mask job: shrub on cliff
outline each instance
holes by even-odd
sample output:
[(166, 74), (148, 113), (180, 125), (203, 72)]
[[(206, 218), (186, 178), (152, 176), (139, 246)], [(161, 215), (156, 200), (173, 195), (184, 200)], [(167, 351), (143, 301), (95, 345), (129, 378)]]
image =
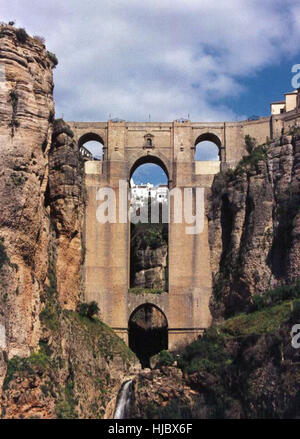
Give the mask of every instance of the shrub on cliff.
[(99, 309), (98, 304), (94, 301), (93, 301), (89, 303), (83, 303), (79, 304), (77, 308), (77, 312), (83, 317), (87, 317), (87, 318), (91, 319), (96, 315), (98, 315), (99, 311)]
[(7, 262), (9, 262), (9, 259), (6, 253), (6, 252), (4, 244), (4, 239), (2, 238), (0, 238), (0, 269), (1, 269), (3, 265)]
[(300, 322), (300, 299), (296, 300), (292, 303), (292, 309), (290, 319), (291, 322), (296, 324)]
[(178, 361), (178, 365), (184, 372), (191, 373), (202, 370), (211, 373), (217, 373), (231, 365), (232, 360), (229, 354), (225, 350), (222, 336), (218, 334), (217, 328), (212, 327), (205, 332), (204, 336), (195, 341), (189, 345), (186, 346)]
[(246, 149), (249, 154), (253, 153), (252, 152), (255, 148), (257, 144), (256, 139), (250, 136), (251, 135), (246, 135), (245, 138), (245, 143)]
[(265, 145), (262, 145), (255, 147), (248, 156), (244, 156), (240, 161), (237, 166), (235, 170), (235, 175), (239, 175), (245, 172), (250, 171), (254, 171), (256, 168), (259, 161), (266, 161), (267, 157), (267, 149)]
[(43, 352), (39, 351), (40, 352), (32, 352), (28, 358), (24, 358), (15, 356), (8, 362), (6, 374), (3, 385), (3, 389), (6, 390), (11, 380), (13, 380), (16, 376), (21, 377), (26, 373), (33, 374), (40, 373), (52, 365), (49, 357)]
[(158, 364), (164, 366), (170, 366), (174, 363), (174, 359), (173, 354), (166, 350), (163, 350), (159, 353), (158, 358)]
[(37, 35), (34, 35), (33, 38), (35, 40), (39, 43), (44, 45), (45, 43), (45, 38), (41, 36)]
[(58, 60), (55, 54), (49, 51), (47, 51), (47, 55), (50, 60), (51, 60), (54, 65), (55, 68), (58, 64)]
[(300, 280), (297, 280), (294, 285), (285, 285), (279, 286), (273, 289), (268, 291), (263, 295), (254, 295), (252, 298), (252, 303), (248, 311), (249, 312), (253, 312), (262, 309), (266, 307), (275, 305), (281, 303), (286, 300), (296, 299), (300, 298)]
[(16, 34), (17, 40), (21, 43), (25, 43), (27, 41), (28, 37), (28, 35), (25, 29), (24, 28), (20, 28), (16, 30)]
[(131, 245), (138, 249), (145, 249), (148, 247), (152, 249), (156, 249), (163, 246), (167, 244), (167, 227), (163, 224), (149, 224), (137, 223), (132, 229)]

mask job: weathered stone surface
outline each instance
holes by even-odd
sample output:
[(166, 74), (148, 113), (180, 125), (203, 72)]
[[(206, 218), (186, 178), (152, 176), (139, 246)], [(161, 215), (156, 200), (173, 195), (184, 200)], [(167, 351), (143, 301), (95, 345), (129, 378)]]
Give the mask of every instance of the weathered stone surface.
[[(5, 329), (5, 353), (9, 359), (16, 355), (25, 356), (38, 345), (40, 324), (39, 317), (41, 307), (40, 296), (46, 276), (48, 264), (47, 252), (49, 237), (49, 221), (44, 202), (48, 171), (48, 155), (51, 143), (52, 125), (49, 121), (54, 114), (52, 67), (44, 46), (30, 38), (22, 44), (17, 41), (15, 28), (0, 25), (0, 46), (1, 72), (0, 95), (0, 193), (1, 206), (0, 227), (1, 247), (0, 300), (0, 323)], [(0, 388), (3, 380), (1, 372), (5, 370), (2, 355), (0, 361)]]
[(299, 180), (300, 172), (298, 167), (299, 159), (295, 153), (295, 147), (297, 143), (294, 138), (292, 145), (286, 143), (291, 137), (287, 136), (281, 139), (281, 146), (269, 145), (267, 161), (258, 161), (255, 168), (236, 173), (221, 174), (215, 178), (210, 198), (209, 225), (212, 270), (214, 281), (214, 296), (210, 306), (215, 317), (222, 316), (244, 310), (251, 301), (252, 294), (262, 294), (267, 290), (283, 283), (293, 283), (300, 275), (300, 242), (299, 238), (300, 220), (299, 210), (300, 192)]
[(148, 246), (144, 248), (137, 247), (132, 249), (134, 253), (134, 261), (132, 261), (135, 267), (135, 273), (132, 286), (134, 287), (151, 288), (159, 288), (166, 292), (167, 288), (166, 281), (168, 249), (168, 244), (163, 244), (156, 248), (152, 248)]
[(60, 418), (95, 418), (112, 417), (118, 392), (122, 383), (126, 379), (135, 375), (139, 368), (138, 361), (121, 340), (108, 328), (101, 324), (79, 316), (73, 312), (63, 312), (58, 315), (56, 330), (44, 326), (42, 342), (48, 354), (30, 363), (29, 368), (23, 360), (22, 367), (15, 368), (14, 372), (5, 383), (2, 399), (2, 417), (7, 418), (30, 418), (34, 417), (43, 419)]
[(300, 394), (299, 388), (300, 376), (298, 364), (300, 351), (291, 347), (289, 330), (294, 321), (290, 320), (272, 333), (260, 334), (240, 335), (223, 340), (223, 350), (228, 359), (229, 367), (218, 367), (210, 356), (214, 349), (213, 342), (209, 350), (202, 352), (198, 365), (193, 362), (197, 360), (196, 353), (184, 374), (177, 368), (165, 366), (146, 373), (140, 373), (137, 379), (135, 397), (136, 405), (135, 418), (169, 419), (216, 418), (234, 419), (265, 418), (298, 418)]
[(78, 302), (81, 294), (81, 270), (84, 254), (82, 240), (82, 224), (84, 207), (84, 185), (82, 179), (82, 167), (77, 145), (69, 128), (62, 120), (54, 121), (52, 66), (44, 46), (30, 37), (23, 43), (16, 42), (16, 29), (10, 26), (0, 26), (0, 56), (5, 72), (5, 84), (0, 83), (0, 195), (2, 209), (0, 219), (0, 400), (1, 416), (5, 418), (102, 417), (112, 415), (116, 396), (123, 379), (134, 373), (138, 367), (137, 359), (111, 330), (101, 323), (93, 322), (73, 312)]
[(72, 134), (69, 128), (62, 120), (55, 121), (53, 138), (51, 150), (49, 156), (49, 189), (48, 193), (51, 219), (55, 230), (55, 243), (57, 250), (56, 266), (57, 282), (60, 303), (64, 308), (75, 310), (80, 297), (81, 287), (81, 273), (84, 255), (84, 251), (82, 241), (82, 236), (84, 205), (83, 164), (76, 142), (72, 138)]

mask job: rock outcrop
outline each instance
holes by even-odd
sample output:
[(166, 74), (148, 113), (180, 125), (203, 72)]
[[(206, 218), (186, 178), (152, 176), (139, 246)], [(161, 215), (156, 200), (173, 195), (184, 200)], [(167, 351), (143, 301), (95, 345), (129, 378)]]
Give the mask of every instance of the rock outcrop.
[(82, 228), (85, 200), (83, 176), (83, 163), (71, 130), (63, 120), (55, 120), (54, 110), (52, 69), (54, 65), (54, 56), (48, 53), (40, 39), (29, 37), (26, 33), (11, 26), (0, 25), (0, 34), (0, 196), (2, 209), (0, 219), (0, 409), (2, 418), (48, 418), (99, 417), (112, 416), (116, 396), (123, 380), (134, 372), (138, 364), (136, 357), (112, 331), (98, 320), (82, 316), (74, 311), (81, 298), (81, 271), (84, 255)]
[(299, 349), (292, 348), (290, 332), (292, 325), (299, 321), (299, 313), (291, 312), (290, 303), (283, 304), (255, 313), (232, 318), (215, 328), (211, 328), (206, 335), (189, 346), (177, 356), (180, 368), (166, 365), (153, 370), (142, 371), (137, 378), (135, 388), (135, 399), (136, 403), (135, 418), (164, 419), (213, 419), (217, 418), (234, 419), (273, 418), (299, 418), (300, 392)]
[(214, 283), (214, 294), (211, 307), (214, 317), (227, 316), (246, 309), (251, 302), (254, 294), (262, 294), (267, 290), (281, 284), (290, 284), (300, 277), (300, 214), (299, 210), (300, 192), (300, 137), (285, 136), (278, 140), (257, 150), (234, 171), (219, 174), (214, 181), (210, 198), (209, 225), (212, 271)]
[(129, 377), (136, 375), (139, 368), (139, 363), (134, 355), (120, 338), (115, 335), (113, 331), (101, 322), (84, 317), (72, 311), (61, 310), (58, 305), (56, 309), (56, 314), (51, 314), (49, 307), (42, 317), (43, 325), (43, 333), (40, 343), (39, 351), (31, 354), (30, 358), (21, 358), (15, 357), (9, 361), (8, 368), (3, 388), (2, 403), (2, 418), (40, 418), (45, 419), (62, 418), (66, 419), (75, 418), (97, 418), (112, 417), (118, 392), (123, 381)]
[(136, 259), (138, 262), (137, 266), (133, 285), (134, 287), (151, 288), (160, 288), (164, 291), (166, 288), (166, 278), (167, 256), (167, 246), (166, 244), (156, 249), (152, 249), (148, 246), (145, 250), (141, 249), (136, 251)]
[(39, 314), (41, 310), (40, 296), (42, 292), (48, 269), (49, 218), (44, 205), (48, 176), (48, 159), (52, 135), (52, 123), (54, 116), (52, 62), (47, 55), (45, 48), (38, 40), (27, 37), (22, 41), (13, 27), (0, 25), (0, 59), (1, 63), (0, 104), (0, 162), (1, 166), (0, 191), (1, 206), (0, 227), (1, 272), (0, 277), (0, 324), (1, 332), (0, 389), (4, 376), (6, 360), (16, 355), (26, 356), (38, 345), (40, 329)]
[(167, 278), (168, 256), (168, 249), (167, 238), (168, 234), (167, 229), (163, 224), (139, 224), (135, 226), (132, 225), (131, 236), (131, 287), (150, 288), (155, 288), (164, 291), (168, 291)]
[(85, 204), (85, 196), (83, 174), (83, 162), (72, 132), (63, 120), (55, 120), (52, 144), (49, 156), (49, 179), (46, 203), (49, 203), (51, 222), (55, 232), (56, 264), (57, 284), (57, 288), (59, 292), (59, 300), (62, 306), (67, 309), (75, 310), (79, 300), (81, 291), (81, 274), (84, 258), (84, 248), (82, 232), (83, 228), (83, 216)]

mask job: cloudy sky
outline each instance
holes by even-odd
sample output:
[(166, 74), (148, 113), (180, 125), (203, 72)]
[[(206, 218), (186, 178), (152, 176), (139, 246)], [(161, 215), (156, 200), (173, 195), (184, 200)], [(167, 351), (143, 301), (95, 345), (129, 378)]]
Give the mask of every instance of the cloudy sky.
[(60, 63), (55, 71), (55, 87), (56, 115), (67, 120), (106, 120), (112, 116), (130, 120), (171, 121), (180, 117), (189, 117), (194, 121), (236, 120), (254, 115), (268, 115), (270, 101), (282, 99), (283, 92), (291, 91), (292, 65), (300, 62), (300, 0), (130, 0), (126, 2), (121, 0), (0, 0), (0, 14), (3, 21), (15, 20), (17, 26), (24, 27), (32, 35), (40, 35), (45, 37), (48, 49), (57, 55)]
[(168, 121), (190, 115), (191, 120), (234, 120), (254, 114), (268, 114), (270, 100), (279, 100), (282, 93), (291, 89), (291, 66), (300, 61), (299, 51), (300, 23), (300, 5), (298, 0), (130, 0), (126, 2), (121, 0), (0, 0), (0, 12), (3, 21), (15, 20), (17, 26), (25, 27), (31, 35), (45, 36), (48, 49), (56, 53), (60, 63), (55, 72), (55, 92), (57, 116), (63, 115), (68, 120), (107, 120), (110, 116), (133, 120), (150, 120)]

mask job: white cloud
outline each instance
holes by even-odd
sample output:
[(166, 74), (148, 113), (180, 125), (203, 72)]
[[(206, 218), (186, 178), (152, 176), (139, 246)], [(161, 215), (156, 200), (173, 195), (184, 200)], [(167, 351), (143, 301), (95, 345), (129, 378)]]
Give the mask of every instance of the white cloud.
[(287, 54), (292, 55), (299, 51), (300, 22), (300, 9), (296, 0), (269, 0), (219, 0), (215, 2), (208, 0), (151, 0), (126, 2), (119, 0), (102, 1), (96, 0), (72, 0), (43, 2), (36, 0), (10, 0), (0, 0), (0, 12), (5, 21), (16, 19), (18, 26), (24, 26), (30, 33), (45, 35), (48, 48), (57, 54), (59, 61), (55, 74), (57, 114), (69, 120), (106, 120), (110, 115), (130, 120), (148, 120), (148, 114), (154, 120), (170, 120), (190, 114), (193, 120), (229, 120), (238, 117), (228, 108), (218, 104), (218, 99), (241, 93), (243, 89), (239, 81), (262, 68), (280, 60)]

